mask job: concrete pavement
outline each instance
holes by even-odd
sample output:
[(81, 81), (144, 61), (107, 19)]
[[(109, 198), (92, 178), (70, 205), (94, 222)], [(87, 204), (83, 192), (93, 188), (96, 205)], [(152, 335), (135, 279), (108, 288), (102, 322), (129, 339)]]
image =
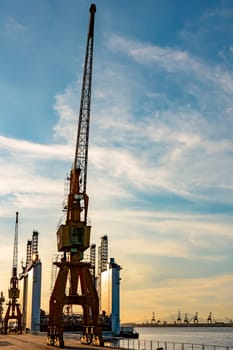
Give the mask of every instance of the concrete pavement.
[[(46, 345), (46, 335), (36, 335), (28, 334), (12, 335), (14, 334), (4, 335), (0, 334), (0, 349), (13, 350), (39, 350), (43, 349), (50, 350), (58, 349), (58, 348), (51, 346)], [(90, 349), (94, 350), (101, 349), (103, 350), (103, 347), (99, 347), (80, 344), (79, 338), (75, 336), (71, 337), (64, 337), (65, 346), (63, 347), (70, 350), (74, 349), (85, 350)]]

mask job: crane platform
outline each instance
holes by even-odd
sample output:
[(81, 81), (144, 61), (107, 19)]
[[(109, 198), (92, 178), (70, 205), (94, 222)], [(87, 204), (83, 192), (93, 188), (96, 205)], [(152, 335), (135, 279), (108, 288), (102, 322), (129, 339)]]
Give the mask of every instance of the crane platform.
[[(2, 334), (0, 336), (0, 348), (2, 349), (6, 348), (6, 350), (39, 350), (44, 349), (48, 350), (52, 348), (46, 345), (46, 334), (41, 335), (41, 334), (37, 335), (31, 334), (17, 334), (19, 335), (11, 334), (6, 335)], [(93, 346), (89, 345), (85, 345), (81, 344), (77, 336), (73, 335), (72, 338), (69, 334), (67, 337), (65, 335), (65, 344), (64, 348), (70, 350), (74, 349), (85, 350), (93, 349)], [(100, 349), (104, 349), (95, 345), (94, 350)]]

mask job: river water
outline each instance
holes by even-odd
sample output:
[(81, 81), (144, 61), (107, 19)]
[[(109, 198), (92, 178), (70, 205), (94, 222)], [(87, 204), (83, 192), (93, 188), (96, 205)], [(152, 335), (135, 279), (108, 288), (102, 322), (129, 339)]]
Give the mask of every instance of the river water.
[(200, 344), (207, 345), (226, 346), (233, 347), (233, 327), (143, 327), (139, 327), (134, 329), (139, 333), (139, 340), (150, 341), (173, 342), (183, 343)]

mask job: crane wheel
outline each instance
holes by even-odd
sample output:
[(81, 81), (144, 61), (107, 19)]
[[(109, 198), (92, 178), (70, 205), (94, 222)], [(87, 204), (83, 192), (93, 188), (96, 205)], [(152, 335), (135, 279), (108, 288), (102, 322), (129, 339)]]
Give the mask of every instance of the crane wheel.
[(61, 348), (64, 348), (64, 340), (62, 339), (57, 338), (54, 343), (54, 346)]
[(47, 338), (46, 344), (49, 346), (54, 346), (54, 339), (49, 336)]

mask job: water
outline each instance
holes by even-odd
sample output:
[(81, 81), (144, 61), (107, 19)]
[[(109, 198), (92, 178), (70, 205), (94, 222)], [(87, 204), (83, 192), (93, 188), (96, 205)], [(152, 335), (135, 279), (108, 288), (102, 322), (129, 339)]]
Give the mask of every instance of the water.
[(173, 342), (184, 343), (199, 344), (208, 345), (225, 346), (233, 347), (233, 327), (139, 327), (134, 329), (139, 333), (139, 340), (152, 341)]

